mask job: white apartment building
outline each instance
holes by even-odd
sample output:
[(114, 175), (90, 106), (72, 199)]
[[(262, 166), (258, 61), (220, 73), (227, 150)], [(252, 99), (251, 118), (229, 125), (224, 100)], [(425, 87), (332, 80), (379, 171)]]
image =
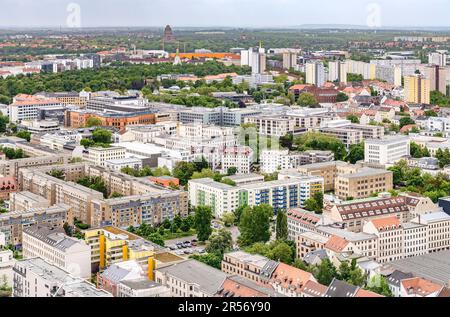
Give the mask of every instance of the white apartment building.
[(335, 82), (335, 81), (346, 84), (347, 82), (348, 67), (346, 63), (345, 62), (337, 61), (330, 61), (329, 64), (328, 81)]
[(83, 279), (75, 277), (65, 270), (57, 266), (51, 264), (38, 257), (36, 258), (26, 259), (16, 262), (13, 269), (14, 273), (13, 286), (13, 297), (112, 297), (111, 293), (98, 289), (92, 284)]
[(39, 257), (52, 264), (67, 271), (73, 276), (88, 279), (91, 275), (91, 248), (84, 241), (73, 238), (67, 236), (62, 229), (58, 229), (42, 226), (33, 226), (23, 229), (23, 239), (22, 243), (23, 255), (25, 259)]
[(426, 127), (428, 131), (437, 132), (450, 132), (450, 118), (442, 117), (429, 117), (426, 123)]
[(381, 264), (401, 259), (404, 257), (403, 250), (403, 226), (395, 216), (382, 218), (373, 219), (365, 224), (363, 228), (363, 232), (373, 234), (378, 237), (378, 245), (377, 256), (375, 260)]
[(189, 199), (191, 206), (195, 207), (200, 206), (210, 206), (216, 218), (220, 219), (224, 213), (233, 212), (239, 207), (239, 189), (240, 188), (217, 182), (209, 178), (205, 178), (203, 179), (189, 180)]
[(107, 161), (115, 160), (120, 159), (125, 159), (126, 155), (126, 148), (118, 146), (114, 146), (112, 147), (104, 148), (100, 147), (90, 148), (83, 152), (83, 156), (84, 160), (94, 165), (105, 167)]
[(410, 141), (408, 137), (391, 136), (393, 137), (386, 137), (382, 139), (370, 139), (365, 141), (365, 162), (369, 163), (373, 163), (383, 165), (395, 162), (410, 155)]
[(270, 174), (280, 170), (295, 168), (300, 165), (300, 158), (299, 153), (290, 153), (289, 150), (262, 150), (260, 156), (261, 168), (261, 172)]
[[(7, 285), (12, 286), (13, 278), (13, 267), (15, 263), (15, 259), (13, 257), (13, 253), (11, 250), (7, 249), (3, 249), (1, 243), (0, 244), (0, 283), (3, 283), (3, 278), (6, 278), (6, 281)], [(2, 234), (1, 232), (0, 235)]]
[(442, 50), (434, 52), (433, 52), (429, 54), (428, 58), (429, 62), (429, 64), (434, 65), (442, 66), (442, 67), (447, 65), (447, 61), (448, 53), (449, 52)]
[(314, 86), (321, 87), (325, 82), (325, 70), (324, 66), (322, 62), (309, 62), (307, 63), (306, 64), (306, 83), (309, 84), (316, 85)]
[(189, 124), (180, 124), (178, 128), (178, 136), (185, 138), (211, 138), (218, 137), (233, 136), (235, 133), (235, 128), (231, 127), (223, 127), (212, 125), (204, 125), (200, 123), (191, 123)]
[(226, 174), (229, 168), (235, 167), (237, 170), (237, 174), (250, 174), (251, 170), (254, 159), (254, 154), (253, 150), (249, 147), (245, 146), (236, 146), (234, 147), (229, 147), (224, 149), (222, 156), (222, 173)]
[(426, 214), (412, 220), (411, 222), (427, 226), (426, 227), (427, 243), (427, 253), (437, 252), (450, 249), (450, 215), (443, 212), (436, 212), (432, 213)]
[(155, 281), (160, 284), (166, 285), (170, 290), (172, 297), (211, 297), (215, 296), (222, 286), (228, 275), (219, 270), (198, 261), (190, 259), (186, 261), (166, 267), (155, 269)]
[(245, 118), (245, 123), (255, 124), (258, 133), (262, 135), (271, 136), (275, 136), (280, 137), (284, 136), (288, 133), (294, 131), (295, 127), (295, 120), (281, 117), (272, 115), (263, 115), (250, 117)]
[(427, 226), (419, 223), (409, 222), (403, 224), (404, 239), (403, 254), (405, 258), (417, 256), (422, 255), (428, 253), (427, 236)]

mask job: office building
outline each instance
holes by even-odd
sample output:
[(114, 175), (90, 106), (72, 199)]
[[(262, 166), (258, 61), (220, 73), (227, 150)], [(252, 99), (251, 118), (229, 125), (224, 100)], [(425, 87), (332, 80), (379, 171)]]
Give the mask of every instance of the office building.
[(23, 94), (19, 94), (13, 98), (13, 102), (8, 107), (8, 111), (10, 122), (15, 123), (19, 123), (26, 120), (33, 120), (38, 119), (39, 114), (39, 110), (45, 109), (60, 108), (62, 103), (56, 99), (37, 96), (27, 95)]
[(338, 175), (336, 179), (335, 192), (336, 196), (342, 199), (347, 199), (351, 198), (355, 199), (366, 198), (374, 194), (382, 192), (387, 192), (393, 189), (393, 173), (384, 169), (362, 168), (358, 172), (354, 173)]
[(366, 139), (364, 144), (365, 150), (365, 162), (370, 163), (381, 165), (385, 165), (390, 163), (394, 163), (399, 160), (408, 157), (410, 154), (410, 141), (408, 137), (400, 137), (397, 136), (393, 137), (387, 137), (380, 139)]

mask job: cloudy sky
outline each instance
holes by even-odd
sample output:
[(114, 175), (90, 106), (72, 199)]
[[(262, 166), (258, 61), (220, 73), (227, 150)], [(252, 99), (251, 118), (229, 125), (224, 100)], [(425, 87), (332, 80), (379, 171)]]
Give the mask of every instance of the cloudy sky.
[(0, 0), (0, 27), (69, 26), (74, 23), (83, 27), (108, 26), (162, 26), (168, 24), (175, 26), (219, 26), (268, 27), (297, 26), (307, 24), (344, 24), (378, 26), (450, 26), (450, 0), (306, 0), (77, 0), (73, 1), (59, 0)]

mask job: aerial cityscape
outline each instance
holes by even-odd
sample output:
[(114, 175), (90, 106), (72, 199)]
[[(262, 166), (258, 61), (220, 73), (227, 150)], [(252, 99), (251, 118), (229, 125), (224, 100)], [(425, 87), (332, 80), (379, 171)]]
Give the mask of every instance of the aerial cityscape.
[[(46, 12), (36, 11), (37, 2), (0, 0), (0, 297), (50, 297), (193, 298), (264, 298), (268, 301), (229, 307), (227, 311), (270, 311), (269, 298), (290, 298), (296, 304), (307, 298), (368, 297), (450, 297), (450, 27), (445, 16), (450, 7), (441, 1), (429, 0), (428, 6), (437, 5), (434, 19), (409, 6), (398, 19), (390, 12), (407, 1), (354, 1), (354, 11), (325, 0), (322, 14), (308, 4), (293, 16), (302, 1), (250, 0), (241, 5), (235, 0), (172, 2), (173, 11), (161, 0), (142, 4), (135, 0), (117, 2), (115, 9), (101, 9), (104, 0), (70, 2), (44, 0), (39, 4)], [(190, 306), (188, 301), (177, 310), (212, 313), (214, 306)], [(260, 6), (250, 14), (250, 6)], [(343, 14), (334, 18), (333, 11)]]

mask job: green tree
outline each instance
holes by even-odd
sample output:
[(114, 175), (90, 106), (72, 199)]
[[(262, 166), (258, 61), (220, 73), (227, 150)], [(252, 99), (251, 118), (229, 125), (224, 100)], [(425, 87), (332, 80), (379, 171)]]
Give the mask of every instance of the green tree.
[(349, 98), (345, 93), (341, 92), (339, 92), (336, 99), (337, 102), (344, 102), (348, 100)]
[(386, 297), (393, 297), (393, 295), (386, 280), (383, 276), (379, 275), (376, 275), (371, 278), (368, 284), (366, 289), (375, 293), (382, 295)]
[(207, 241), (210, 236), (212, 232), (211, 224), (212, 218), (213, 220), (213, 215), (210, 207), (203, 206), (199, 206), (196, 208), (195, 215), (195, 226), (197, 233), (198, 239), (201, 241)]
[(111, 131), (104, 129), (98, 128), (94, 130), (92, 134), (92, 139), (95, 143), (99, 143), (108, 144), (112, 143), (112, 135)]
[(163, 247), (165, 246), (164, 238), (158, 233), (156, 232), (147, 236), (147, 239), (152, 242)]
[(348, 115), (347, 115), (346, 119), (351, 121), (352, 123), (359, 124), (360, 122), (360, 120), (356, 115), (350, 114)]
[(80, 145), (86, 147), (84, 148), (88, 148), (94, 146), (95, 142), (91, 139), (81, 139), (80, 141)]
[[(0, 115), (0, 133), (2, 133), (6, 132), (7, 126), (9, 122), (9, 118), (8, 116)], [(1, 99), (0, 102), (1, 104)]]
[(27, 140), (29, 143), (31, 139), (31, 132), (25, 131), (22, 130), (22, 131), (17, 132), (16, 135), (17, 137)]
[(429, 150), (425, 147), (423, 147), (414, 142), (411, 142), (410, 147), (410, 155), (414, 158), (430, 157), (430, 154)]
[(318, 102), (316, 98), (313, 94), (309, 93), (302, 93), (299, 97), (297, 101), (297, 103), (299, 106), (306, 107), (313, 107), (318, 105)]
[(323, 285), (328, 286), (330, 285), (333, 279), (334, 278), (338, 278), (338, 274), (336, 269), (332, 262), (328, 259), (324, 259), (318, 267), (318, 268), (317, 272), (315, 276), (318, 282)]
[(240, 232), (239, 243), (243, 246), (247, 246), (253, 244), (257, 242), (265, 242), (269, 241), (270, 237), (270, 220), (273, 215), (273, 208), (269, 205), (261, 205), (257, 206), (252, 207), (254, 208), (247, 207), (243, 210), (240, 219), (239, 228)]
[(235, 220), (235, 214), (230, 212), (231, 213), (224, 213), (222, 217), (222, 220), (223, 222), (226, 227), (230, 227), (234, 224)]
[(414, 125), (415, 123), (415, 122), (412, 118), (408, 116), (405, 116), (401, 118), (399, 122), (400, 124), (400, 129), (407, 125)]
[(294, 256), (294, 252), (292, 248), (287, 244), (283, 242), (276, 244), (273, 248), (272, 247), (269, 253), (269, 258), (275, 261), (279, 261), (288, 264), (292, 264)]
[(207, 253), (209, 254), (198, 255), (194, 255), (190, 256), (190, 258), (198, 261), (215, 268), (220, 270), (221, 269), (222, 257), (219, 256), (219, 255), (212, 253)]
[(288, 236), (288, 232), (287, 217), (286, 212), (282, 210), (280, 210), (277, 215), (276, 222), (276, 239), (279, 240), (287, 240)]
[(358, 144), (351, 145), (349, 151), (345, 160), (353, 164), (361, 160), (364, 160), (365, 154), (364, 146), (364, 142), (362, 142)]
[(229, 231), (225, 229), (222, 229), (215, 233), (209, 238), (209, 242), (205, 250), (209, 253), (213, 253), (218, 255), (223, 258), (223, 254), (227, 252), (232, 249), (233, 244), (232, 237), (230, 231)]
[(313, 198), (310, 198), (306, 200), (304, 204), (304, 208), (309, 211), (314, 212), (320, 209), (320, 207), (317, 201)]
[(298, 136), (300, 137), (295, 138), (294, 143), (299, 150), (328, 150), (333, 152), (336, 160), (342, 160), (346, 158), (347, 152), (345, 145), (337, 138), (320, 133), (314, 132), (309, 132)]
[(173, 170), (173, 176), (179, 179), (181, 185), (186, 185), (193, 175), (196, 170), (194, 164), (187, 162), (181, 161), (183, 162), (178, 162), (175, 166)]
[(99, 118), (95, 117), (91, 117), (87, 119), (86, 123), (86, 127), (98, 127), (102, 126), (102, 120)]
[(237, 168), (235, 167), (230, 167), (229, 169), (228, 167), (227, 174), (229, 176), (231, 176), (236, 174), (237, 172)]

